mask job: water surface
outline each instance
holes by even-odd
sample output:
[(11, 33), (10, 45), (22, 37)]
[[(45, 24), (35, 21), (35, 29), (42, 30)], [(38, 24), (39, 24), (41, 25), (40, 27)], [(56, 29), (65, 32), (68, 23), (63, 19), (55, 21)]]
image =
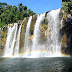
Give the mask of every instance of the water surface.
[(60, 57), (58, 58), (13, 58), (9, 59), (5, 58), (0, 58), (0, 72), (72, 72), (72, 58), (66, 57)]

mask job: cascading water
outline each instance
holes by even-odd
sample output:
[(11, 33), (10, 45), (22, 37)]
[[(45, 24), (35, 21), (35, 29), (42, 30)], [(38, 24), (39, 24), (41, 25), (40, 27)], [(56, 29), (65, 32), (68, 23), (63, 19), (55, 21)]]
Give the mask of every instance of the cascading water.
[[(60, 9), (57, 9), (57, 10), (53, 10), (47, 14), (47, 19), (48, 19), (48, 30), (50, 28), (50, 32), (48, 32), (48, 37), (47, 37), (47, 50), (48, 50), (48, 56), (51, 56), (52, 57), (52, 56), (56, 56), (57, 57), (57, 56), (61, 56), (61, 50), (60, 49), (61, 49), (61, 41), (59, 41), (59, 37), (60, 35), (59, 35), (59, 27), (60, 27), (59, 25), (60, 25), (59, 23), (61, 23), (59, 22), (59, 13), (60, 13)], [(51, 35), (49, 36), (49, 35)], [(50, 33), (50, 34), (49, 34)]]
[(11, 26), (10, 28), (8, 24), (8, 31), (6, 43), (4, 55), (4, 57), (9, 57), (13, 55), (14, 46), (16, 38), (17, 28), (17, 23), (14, 23), (14, 25), (11, 29)]
[(17, 37), (16, 42), (14, 53), (15, 56), (16, 54), (16, 57), (19, 53), (19, 49), (20, 43), (20, 36), (22, 24), (21, 24), (19, 29)]
[(45, 17), (45, 13), (43, 14), (38, 15), (38, 17), (35, 25), (34, 32), (33, 45), (32, 50), (31, 57), (38, 57), (40, 53), (40, 51), (39, 53), (40, 47), (38, 41), (40, 37), (40, 25), (42, 21), (43, 21)]
[[(60, 9), (56, 9), (58, 10), (53, 10), (47, 13), (47, 16), (45, 13), (38, 15), (37, 14), (37, 19), (35, 24), (34, 27), (33, 33), (35, 33), (31, 36), (33, 36), (33, 39), (29, 39), (31, 35), (30, 32), (30, 28), (32, 23), (30, 22), (32, 22), (32, 18), (34, 17), (30, 16), (28, 21), (27, 24), (25, 35), (24, 48), (24, 55), (22, 56), (27, 57), (56, 57), (61, 56), (61, 43), (60, 36), (59, 32), (61, 27), (62, 29), (62, 20), (59, 19), (59, 17)], [(9, 57), (13, 55), (14, 55), (18, 56), (21, 44), (20, 41), (21, 31), (22, 23), (19, 28), (18, 33), (17, 32), (17, 24), (16, 22), (12, 28), (8, 26), (8, 31), (6, 43), (4, 54), (5, 57)], [(48, 21), (48, 25), (47, 23), (48, 28), (46, 29), (45, 34), (42, 32), (41, 31), (41, 27), (42, 23), (47, 19)], [(44, 42), (40, 42), (44, 40), (44, 39), (41, 38), (41, 37), (43, 33), (44, 37), (46, 37)], [(31, 42), (33, 43), (30, 43)]]
[(62, 11), (63, 15), (61, 22), (61, 30), (63, 26), (63, 25), (64, 13), (65, 15), (64, 11)]
[(24, 50), (26, 52), (25, 57), (27, 56), (28, 52), (29, 50), (30, 52), (30, 42), (28, 38), (29, 38), (30, 34), (30, 28), (31, 24), (32, 16), (30, 16), (28, 21), (26, 30), (25, 37)]

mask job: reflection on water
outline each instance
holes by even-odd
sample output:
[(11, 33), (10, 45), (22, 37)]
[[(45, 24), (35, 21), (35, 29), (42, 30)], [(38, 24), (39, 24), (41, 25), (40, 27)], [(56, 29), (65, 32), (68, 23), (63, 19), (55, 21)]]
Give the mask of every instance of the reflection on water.
[(65, 58), (59, 57), (61, 58), (34, 58), (36, 59), (32, 58), (27, 59), (29, 58), (16, 58), (6, 59), (6, 60), (1, 58), (0, 61), (0, 72), (72, 72), (72, 58)]

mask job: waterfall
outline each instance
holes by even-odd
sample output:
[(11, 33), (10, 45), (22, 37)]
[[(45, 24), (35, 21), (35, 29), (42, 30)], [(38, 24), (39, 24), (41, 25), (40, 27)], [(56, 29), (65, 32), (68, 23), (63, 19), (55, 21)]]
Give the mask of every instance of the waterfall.
[[(60, 33), (60, 29), (62, 29), (63, 25), (62, 27), (63, 17), (61, 21), (60, 17), (59, 19), (60, 9), (55, 9), (57, 10), (53, 10), (47, 13), (40, 14), (39, 16), (39, 13), (33, 22), (34, 15), (33, 17), (31, 16), (30, 15), (29, 19), (27, 18), (25, 18), (29, 20), (28, 21), (28, 23), (26, 19), (24, 22), (23, 20), (23, 24), (26, 24), (24, 25), (21, 24), (18, 30), (18, 24), (16, 23), (15, 22), (13, 27), (10, 27), (8, 24), (8, 30), (6, 42), (4, 54), (4, 57), (10, 57), (14, 55), (19, 56), (19, 49), (20, 51), (23, 50), (21, 47), (20, 49), (21, 44), (20, 46), (21, 42), (25, 41), (24, 42), (24, 47), (22, 48), (24, 48), (24, 52), (23, 57), (34, 57), (32, 58), (37, 57), (57, 57), (61, 56), (61, 40)], [(36, 23), (31, 27), (35, 26), (34, 27), (33, 29), (35, 29), (31, 31), (33, 31), (33, 34), (31, 34), (30, 30), (31, 26), (31, 24), (35, 23), (34, 22)], [(25, 31), (23, 31), (21, 32), (21, 28), (23, 28), (22, 26), (26, 26), (27, 27), (23, 27), (26, 28), (26, 32)], [(25, 34), (24, 38), (25, 36), (24, 40), (21, 39), (20, 41), (20, 37), (24, 37), (22, 36)], [(42, 28), (44, 31), (41, 31)], [(45, 24), (46, 19), (47, 21)], [(22, 34), (24, 32), (26, 33)], [(46, 38), (41, 38), (44, 37)], [(43, 26), (44, 24), (45, 26)], [(44, 27), (46, 26), (46, 28)], [(64, 12), (63, 13), (64, 15)], [(31, 37), (32, 36), (32, 39)]]
[[(48, 24), (48, 28), (50, 32), (48, 32), (47, 43), (48, 56), (61, 56), (61, 49), (60, 51), (61, 47), (61, 41), (59, 41), (59, 35), (60, 37), (59, 30), (59, 24), (60, 26), (59, 17), (60, 9), (56, 9), (58, 10), (53, 10), (47, 14)], [(49, 37), (49, 35), (50, 35), (50, 36)]]
[(4, 57), (11, 57), (13, 54), (14, 46), (16, 38), (17, 28), (17, 23), (14, 23), (14, 25), (11, 29), (11, 26), (10, 28), (8, 24), (8, 30), (6, 43), (4, 55)]
[[(45, 13), (43, 14), (38, 15), (37, 19), (34, 30), (34, 36), (33, 41), (32, 52), (31, 57), (34, 57), (39, 56), (40, 51), (39, 53), (39, 51), (40, 49), (38, 41), (40, 37), (40, 25), (42, 21), (43, 21), (45, 17)], [(36, 53), (36, 51), (37, 51), (37, 52)]]
[(61, 30), (63, 26), (63, 21), (65, 13), (64, 14), (64, 10), (63, 12), (62, 10), (63, 16), (61, 20)]
[(27, 56), (28, 51), (30, 51), (30, 42), (28, 38), (29, 38), (30, 34), (30, 28), (32, 17), (33, 16), (30, 16), (27, 24), (25, 36), (25, 40), (24, 47), (24, 51), (26, 52), (25, 56)]
[(19, 50), (20, 42), (20, 36), (22, 24), (21, 23), (19, 30), (18, 31), (17, 40), (16, 38), (16, 43), (14, 53), (14, 55), (18, 56), (17, 55), (19, 54)]

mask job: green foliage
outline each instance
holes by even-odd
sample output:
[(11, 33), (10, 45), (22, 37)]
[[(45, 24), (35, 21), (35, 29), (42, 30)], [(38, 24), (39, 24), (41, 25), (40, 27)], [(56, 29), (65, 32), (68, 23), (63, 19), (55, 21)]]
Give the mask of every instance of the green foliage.
[(67, 0), (63, 2), (62, 5), (63, 6), (65, 11), (69, 13), (71, 13), (72, 7), (72, 0), (68, 0), (67, 2)]
[(34, 12), (29, 9), (28, 10), (26, 6), (25, 5), (24, 7), (22, 3), (17, 4), (19, 5), (18, 6), (17, 8), (14, 4), (14, 6), (10, 5), (7, 5), (7, 3), (1, 3), (0, 1), (0, 27), (2, 27), (7, 24), (11, 23), (18, 22), (18, 20), (22, 20), (23, 19), (26, 17), (28, 17), (35, 14)]

